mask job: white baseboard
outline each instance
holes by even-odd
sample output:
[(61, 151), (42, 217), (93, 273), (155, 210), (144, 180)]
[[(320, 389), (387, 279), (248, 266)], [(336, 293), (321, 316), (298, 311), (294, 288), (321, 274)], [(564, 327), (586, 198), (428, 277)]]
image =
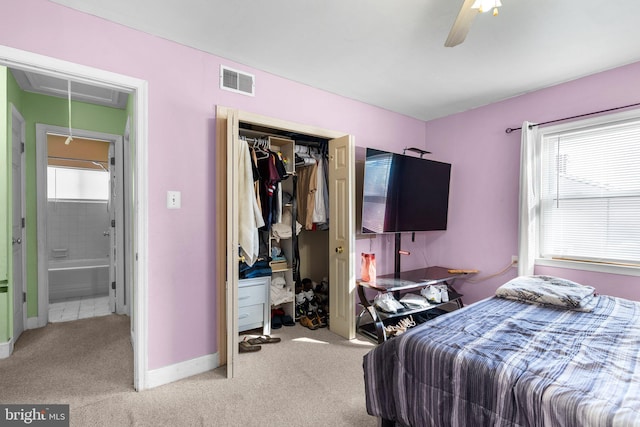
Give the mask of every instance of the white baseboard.
[(14, 344), (12, 339), (6, 342), (0, 343), (0, 359), (4, 359), (9, 357), (12, 353)]
[(219, 355), (216, 353), (207, 355), (154, 370), (148, 371), (146, 377), (146, 388), (153, 388), (215, 369), (219, 366)]

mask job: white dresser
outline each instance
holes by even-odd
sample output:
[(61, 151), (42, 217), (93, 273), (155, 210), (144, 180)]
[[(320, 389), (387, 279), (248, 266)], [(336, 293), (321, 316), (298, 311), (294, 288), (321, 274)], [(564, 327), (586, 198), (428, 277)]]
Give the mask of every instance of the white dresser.
[(270, 335), (270, 305), (269, 301), (270, 285), (270, 276), (261, 277), (239, 280), (238, 299), (238, 310), (239, 316), (238, 328), (239, 332), (262, 327), (264, 335)]

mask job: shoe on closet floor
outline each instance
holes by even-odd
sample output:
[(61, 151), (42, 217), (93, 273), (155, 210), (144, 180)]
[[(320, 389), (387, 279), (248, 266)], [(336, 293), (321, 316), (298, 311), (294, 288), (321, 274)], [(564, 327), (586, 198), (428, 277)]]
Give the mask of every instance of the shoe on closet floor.
[(281, 308), (271, 309), (272, 316), (271, 321), (271, 328), (274, 329), (280, 329), (282, 326), (284, 322), (283, 321), (283, 317), (285, 314), (284, 310)]
[(315, 330), (319, 328), (319, 322), (318, 322), (316, 313), (312, 312), (308, 312), (306, 315), (301, 317), (300, 320), (300, 324), (312, 330)]
[(284, 314), (286, 315), (281, 316), (281, 320), (283, 325), (286, 326), (295, 326), (295, 322), (293, 318), (291, 316)]
[(318, 322), (318, 326), (321, 328), (327, 327), (328, 325), (326, 313), (322, 309), (318, 309), (315, 314)]

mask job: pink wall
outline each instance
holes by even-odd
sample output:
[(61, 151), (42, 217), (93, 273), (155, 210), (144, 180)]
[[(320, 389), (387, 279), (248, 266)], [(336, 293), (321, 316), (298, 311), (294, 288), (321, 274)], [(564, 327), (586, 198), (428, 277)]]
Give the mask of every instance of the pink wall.
[[(640, 63), (636, 63), (584, 78), (427, 123), (426, 147), (442, 159), (453, 163), (450, 203), (449, 228), (446, 233), (424, 235), (427, 257), (432, 264), (478, 269), (482, 271), (477, 277), (487, 276), (500, 271), (509, 264), (512, 255), (517, 254), (519, 157), (521, 132), (505, 133), (507, 127), (520, 127), (523, 121), (543, 122), (639, 102), (637, 89), (640, 85)], [(602, 293), (640, 300), (640, 278), (632, 276), (611, 275), (564, 269), (537, 267), (536, 273), (560, 276), (594, 286)], [(517, 274), (513, 267), (501, 276), (476, 283), (465, 283), (459, 288), (468, 303), (491, 295), (499, 285)]]
[[(214, 114), (216, 105), (224, 105), (283, 119), (353, 134), (357, 144), (380, 147), (394, 140), (401, 149), (407, 141), (419, 146), (425, 143), (425, 126), (423, 122), (311, 88), (189, 48), (81, 13), (44, 0), (0, 0), (3, 17), (0, 29), (0, 44), (146, 80), (149, 85), (149, 368), (154, 369), (217, 352), (215, 256), (215, 232), (214, 228), (216, 211), (225, 208), (215, 204)], [(251, 97), (222, 91), (217, 87), (220, 63), (256, 74), (256, 97)], [(182, 191), (182, 210), (166, 210), (166, 190)]]

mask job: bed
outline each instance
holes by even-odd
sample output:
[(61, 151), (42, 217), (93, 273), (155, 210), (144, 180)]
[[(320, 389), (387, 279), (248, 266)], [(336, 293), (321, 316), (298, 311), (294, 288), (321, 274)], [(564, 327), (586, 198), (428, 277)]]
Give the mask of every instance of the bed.
[[(550, 303), (543, 297), (516, 291), (510, 296), (495, 296), (434, 319), (380, 345), (365, 355), (363, 362), (367, 412), (381, 418), (383, 425), (429, 426), (640, 426), (640, 303), (619, 298), (591, 293), (584, 304), (562, 297), (559, 304)], [(499, 290), (518, 282), (519, 278), (505, 284)], [(546, 276), (532, 276), (529, 280)]]

